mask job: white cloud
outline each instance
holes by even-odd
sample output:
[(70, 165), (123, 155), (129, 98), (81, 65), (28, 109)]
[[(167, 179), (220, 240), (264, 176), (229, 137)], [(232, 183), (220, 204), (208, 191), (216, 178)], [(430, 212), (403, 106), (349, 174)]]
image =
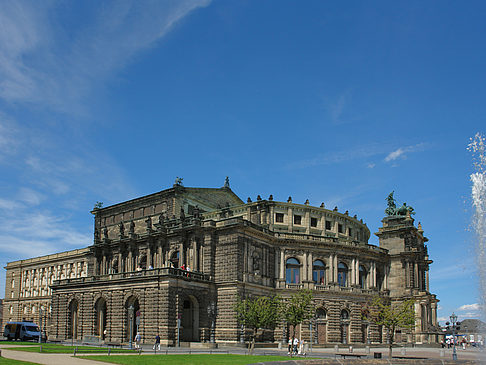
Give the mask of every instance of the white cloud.
[(371, 169), (375, 167), (377, 165), (374, 163), (368, 163), (367, 166), (367, 168)]
[(406, 158), (406, 154), (415, 152), (419, 152), (424, 150), (427, 144), (421, 143), (418, 144), (404, 147), (401, 147), (387, 154), (387, 155), (384, 160), (386, 162), (391, 162), (396, 160), (400, 158), (402, 159)]
[(481, 307), (480, 306), (478, 303), (474, 303), (472, 304), (467, 304), (463, 305), (457, 309), (460, 311), (473, 311), (480, 310)]
[(19, 200), (26, 203), (30, 205), (38, 205), (45, 199), (45, 195), (38, 192), (30, 188), (21, 188), (19, 194)]
[(0, 3), (0, 97), (10, 102), (25, 102), (50, 106), (56, 111), (71, 112), (80, 108), (83, 101), (90, 93), (95, 85), (99, 85), (126, 65), (139, 53), (153, 46), (172, 29), (174, 25), (194, 10), (209, 4), (209, 0), (185, 0), (141, 2), (128, 0), (106, 2), (93, 2), (91, 16), (86, 16), (82, 25), (75, 31), (66, 28), (60, 19), (63, 14), (57, 7), (55, 2), (42, 2), (6, 1)]

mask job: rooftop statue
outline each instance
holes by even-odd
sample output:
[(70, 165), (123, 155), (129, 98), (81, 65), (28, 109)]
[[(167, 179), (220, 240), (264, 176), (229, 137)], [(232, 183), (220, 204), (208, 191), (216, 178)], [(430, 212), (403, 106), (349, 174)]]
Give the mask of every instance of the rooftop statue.
[(183, 178), (181, 177), (176, 177), (174, 185), (181, 186), (183, 186)]
[(388, 216), (406, 216), (408, 211), (409, 215), (415, 214), (414, 208), (410, 206), (409, 206), (405, 203), (397, 209), (396, 201), (394, 197), (394, 191), (393, 191), (388, 195), (387, 200), (387, 207), (385, 210), (385, 214)]
[(230, 177), (226, 176), (224, 184), (224, 188), (230, 188), (229, 178)]

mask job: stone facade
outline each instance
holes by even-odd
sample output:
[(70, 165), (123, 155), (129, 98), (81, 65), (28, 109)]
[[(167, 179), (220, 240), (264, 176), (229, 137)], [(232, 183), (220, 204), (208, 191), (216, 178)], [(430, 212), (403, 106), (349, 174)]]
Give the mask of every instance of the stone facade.
[[(94, 209), (94, 243), (85, 249), (8, 263), (4, 322), (23, 319), (39, 320), (39, 308), (43, 308), (50, 338), (67, 339), (81, 339), (87, 336), (96, 336), (108, 342), (126, 342), (139, 331), (148, 343), (159, 333), (165, 345), (175, 345), (177, 341), (190, 343), (203, 342), (235, 343), (247, 338), (249, 334), (236, 320), (233, 308), (238, 297), (277, 294), (285, 298), (302, 288), (313, 290), (316, 316), (312, 321), (312, 334), (308, 322), (297, 328), (298, 336), (317, 344), (328, 345), (340, 343), (380, 343), (386, 340), (382, 329), (361, 319), (361, 306), (377, 294), (398, 301), (410, 298), (415, 300), (416, 326), (413, 331), (400, 333), (399, 340), (403, 342), (430, 343), (437, 342), (436, 296), (429, 292), (428, 280), (429, 261), (422, 229), (415, 227), (410, 216), (386, 217), (378, 233), (380, 247), (368, 244), (370, 232), (365, 223), (354, 216), (325, 208), (293, 203), (290, 197), (287, 202), (275, 202), (272, 197), (244, 202), (226, 186), (222, 188), (187, 188), (176, 183), (171, 189), (104, 208)], [(261, 340), (285, 341), (290, 330), (283, 321), (274, 331), (266, 331)]]

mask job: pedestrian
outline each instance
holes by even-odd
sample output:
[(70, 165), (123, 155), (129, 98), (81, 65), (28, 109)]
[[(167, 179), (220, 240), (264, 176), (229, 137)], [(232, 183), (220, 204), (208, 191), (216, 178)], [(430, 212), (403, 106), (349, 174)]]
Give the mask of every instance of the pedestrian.
[(305, 356), (304, 348), (305, 342), (306, 341), (302, 339), (301, 341), (300, 339), (298, 354), (301, 355)]
[(108, 330), (104, 329), (103, 334), (103, 340), (105, 340), (107, 335), (107, 331)]
[(292, 349), (292, 338), (290, 337), (288, 341), (288, 353), (290, 356)]
[(160, 337), (158, 333), (155, 338), (155, 343), (153, 349), (156, 350), (156, 349), (160, 351)]
[(297, 354), (298, 352), (299, 339), (296, 336), (293, 341), (293, 350), (294, 354)]
[(134, 340), (135, 340), (135, 348), (139, 349), (141, 344), (141, 336), (139, 332), (137, 332), (137, 333)]

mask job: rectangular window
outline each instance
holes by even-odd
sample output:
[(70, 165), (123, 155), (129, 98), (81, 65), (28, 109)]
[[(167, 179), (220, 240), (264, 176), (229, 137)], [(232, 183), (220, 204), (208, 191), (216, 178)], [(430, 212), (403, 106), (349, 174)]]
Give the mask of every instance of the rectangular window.
[(326, 230), (330, 230), (332, 229), (331, 226), (331, 221), (326, 221), (325, 224), (325, 228)]
[(311, 227), (317, 227), (318, 222), (317, 218), (311, 217), (311, 221), (310, 223)]
[(301, 225), (302, 217), (299, 215), (294, 215), (294, 224), (297, 225)]
[(342, 224), (338, 224), (338, 233), (343, 233), (343, 225)]
[(275, 221), (278, 223), (283, 223), (284, 221), (284, 214), (282, 213), (276, 213), (275, 217)]
[(348, 228), (348, 235), (351, 236), (352, 236), (352, 229), (350, 228)]

